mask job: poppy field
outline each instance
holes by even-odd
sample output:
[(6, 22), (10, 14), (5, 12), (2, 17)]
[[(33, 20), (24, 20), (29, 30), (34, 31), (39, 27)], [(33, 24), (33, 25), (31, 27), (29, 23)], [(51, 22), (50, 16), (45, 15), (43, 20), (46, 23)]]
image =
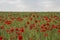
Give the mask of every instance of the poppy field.
[(0, 12), (0, 40), (60, 40), (60, 12)]

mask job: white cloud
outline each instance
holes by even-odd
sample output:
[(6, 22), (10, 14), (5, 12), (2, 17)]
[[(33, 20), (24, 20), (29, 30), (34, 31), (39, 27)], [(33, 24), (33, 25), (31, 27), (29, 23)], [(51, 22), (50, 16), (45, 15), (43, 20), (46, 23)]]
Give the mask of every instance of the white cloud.
[(60, 0), (0, 0), (0, 11), (60, 11)]
[(55, 5), (60, 3), (59, 2), (58, 0), (56, 3), (56, 0), (52, 1), (54, 0), (50, 1), (52, 0), (47, 0), (43, 1), (40, 1), (36, 4), (40, 7), (39, 8), (43, 9), (39, 11), (60, 11), (60, 5)]
[(0, 4), (0, 11), (22, 11), (26, 9), (26, 7), (22, 1), (20, 0), (14, 0), (16, 1), (8, 0), (4, 0), (6, 1), (2, 1)]

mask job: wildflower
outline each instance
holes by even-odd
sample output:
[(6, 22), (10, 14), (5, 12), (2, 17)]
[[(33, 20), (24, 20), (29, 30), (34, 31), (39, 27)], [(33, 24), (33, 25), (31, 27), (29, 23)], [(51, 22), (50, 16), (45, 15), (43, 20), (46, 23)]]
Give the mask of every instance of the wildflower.
[(19, 35), (18, 38), (18, 40), (23, 40), (23, 36), (21, 35)]
[(18, 35), (22, 34), (20, 32), (16, 32), (17, 36)]
[(10, 31), (13, 32), (14, 32), (14, 28), (11, 28)]
[(60, 29), (58, 29), (58, 33), (60, 33)]
[(29, 38), (29, 40), (32, 40), (32, 38)]
[(29, 19), (32, 20), (32, 18)]
[(19, 31), (19, 28), (16, 28), (16, 31)]
[(3, 38), (4, 37), (0, 36), (0, 40), (3, 40)]
[(21, 28), (20, 29), (21, 34), (23, 31), (24, 33), (24, 28), (23, 27)]
[(19, 17), (15, 20), (22, 22), (20, 21), (23, 21), (23, 19)]
[(53, 25), (52, 24), (52, 28), (57, 28), (57, 26)]
[(36, 23), (39, 21), (35, 20), (35, 24)]
[(47, 37), (49, 35), (45, 33), (44, 36)]
[(6, 32), (9, 33), (9, 30), (7, 28)]
[(35, 28), (35, 24), (31, 24), (30, 27), (31, 30), (34, 26)]
[(13, 22), (8, 20), (7, 20), (6, 19), (5, 24), (9, 25)]
[(0, 29), (4, 29), (4, 26), (0, 26)]
[(46, 29), (41, 29), (41, 32), (46, 32)]
[(27, 24), (30, 24), (29, 20), (28, 22), (27, 20)]

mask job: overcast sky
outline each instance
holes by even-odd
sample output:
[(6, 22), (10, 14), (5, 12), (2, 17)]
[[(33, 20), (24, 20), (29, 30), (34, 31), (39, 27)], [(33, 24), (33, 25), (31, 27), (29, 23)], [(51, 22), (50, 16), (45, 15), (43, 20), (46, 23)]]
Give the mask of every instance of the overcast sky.
[(60, 11), (60, 0), (0, 0), (0, 11)]

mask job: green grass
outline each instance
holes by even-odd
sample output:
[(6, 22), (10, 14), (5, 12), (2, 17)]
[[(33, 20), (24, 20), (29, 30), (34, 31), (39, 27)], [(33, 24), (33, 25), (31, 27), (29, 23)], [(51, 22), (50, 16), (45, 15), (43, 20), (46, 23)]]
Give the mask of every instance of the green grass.
[[(22, 38), (20, 38), (20, 40), (30, 40), (31, 37), (31, 40), (60, 40), (60, 32), (59, 32), (60, 30), (59, 29), (60, 29), (60, 24), (59, 23), (60, 23), (60, 12), (0, 12), (0, 36), (2, 36), (2, 39), (1, 40), (19, 40), (18, 36), (20, 36), (21, 34)], [(48, 30), (46, 29), (46, 31), (45, 32), (40, 31), (43, 29), (41, 27), (43, 24), (46, 24), (49, 23), (49, 26), (46, 26), (47, 28), (50, 28), (51, 30)], [(51, 21), (50, 22), (47, 22), (44, 18), (44, 16), (47, 16), (48, 17), (48, 19), (51, 19)], [(30, 25), (35, 24), (35, 27), (33, 26), (33, 28), (32, 29), (30, 29)], [(5, 23), (5, 21), (9, 20), (8, 21), (11, 21), (11, 23), (9, 24), (8, 23)], [(24, 32), (20, 32), (20, 28), (23, 28)], [(52, 25), (54, 25), (57, 26), (57, 28), (52, 28)], [(17, 18), (20, 17), (21, 19), (18, 20)], [(12, 27), (13, 28), (13, 32), (11, 32)], [(1, 28), (1, 26), (4, 26), (4, 28)], [(16, 28), (18, 28), (18, 31), (16, 31)], [(16, 32), (19, 32), (19, 34), (16, 34)], [(14, 18), (14, 20), (12, 20), (11, 18)], [(27, 21), (29, 22), (29, 24), (27, 24)], [(38, 22), (35, 22), (36, 19)], [(33, 14), (35, 17), (33, 17)], [(57, 16), (57, 17), (54, 17), (54, 16)], [(32, 18), (32, 20), (29, 19)], [(8, 30), (8, 32), (5, 31)], [(22, 21), (20, 20), (23, 19)], [(38, 25), (40, 25), (39, 27)], [(45, 34), (47, 34), (47, 36)], [(39, 16), (37, 17), (37, 16)], [(28, 26), (26, 27), (26, 26)], [(56, 18), (57, 18), (57, 19)], [(59, 25), (59, 26), (58, 25)], [(45, 28), (44, 28), (45, 29)]]

